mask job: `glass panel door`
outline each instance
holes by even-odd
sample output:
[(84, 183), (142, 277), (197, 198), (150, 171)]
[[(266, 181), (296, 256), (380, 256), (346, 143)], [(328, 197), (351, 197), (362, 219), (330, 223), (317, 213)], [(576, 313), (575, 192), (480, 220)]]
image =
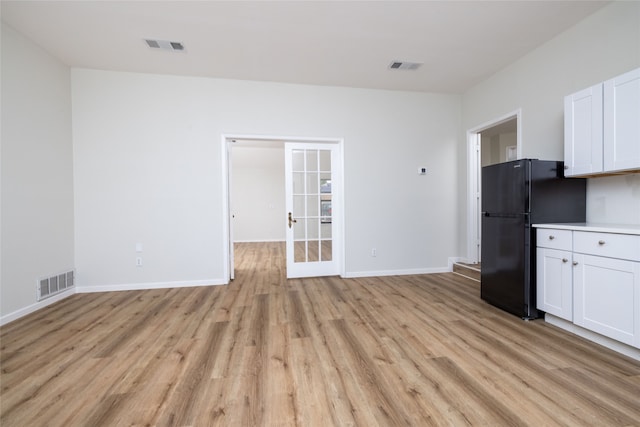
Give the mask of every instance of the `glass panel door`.
[(337, 147), (330, 144), (289, 143), (285, 145), (285, 160), (287, 208), (287, 277), (301, 277), (333, 275), (338, 273), (334, 253), (334, 222), (333, 211), (335, 181), (334, 165)]

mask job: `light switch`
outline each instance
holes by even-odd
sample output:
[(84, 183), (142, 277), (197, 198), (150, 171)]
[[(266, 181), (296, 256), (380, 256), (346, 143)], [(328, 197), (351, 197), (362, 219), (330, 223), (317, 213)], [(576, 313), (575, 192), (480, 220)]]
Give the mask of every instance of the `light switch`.
[(141, 253), (143, 250), (142, 243), (136, 243), (136, 251), (137, 253)]

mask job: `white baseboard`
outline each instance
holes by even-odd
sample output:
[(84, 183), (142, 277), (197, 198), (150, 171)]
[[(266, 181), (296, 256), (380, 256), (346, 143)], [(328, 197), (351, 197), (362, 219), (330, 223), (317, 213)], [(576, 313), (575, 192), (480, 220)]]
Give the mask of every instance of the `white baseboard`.
[(282, 240), (264, 239), (262, 240), (234, 240), (234, 243), (270, 243), (274, 242), (279, 243), (285, 243), (285, 240)]
[(375, 276), (392, 276), (415, 275), (430, 274), (451, 272), (451, 269), (444, 267), (436, 267), (438, 268), (415, 269), (393, 270), (374, 271), (354, 272), (346, 272), (343, 277), (346, 278), (374, 277)]
[(190, 287), (203, 286), (211, 286), (226, 285), (227, 281), (220, 279), (205, 279), (207, 280), (166, 282), (144, 283), (122, 284), (91, 286), (76, 286), (76, 293), (88, 293), (101, 292), (118, 291), (141, 290)]
[(47, 306), (66, 298), (74, 294), (75, 294), (75, 288), (71, 288), (44, 300), (35, 303), (28, 306), (15, 311), (4, 316), (0, 317), (0, 326), (9, 323), (22, 317), (46, 307)]
[(608, 348), (629, 357), (640, 361), (640, 349), (635, 348), (581, 327), (571, 322), (555, 316), (545, 313), (544, 321), (548, 323), (586, 339)]

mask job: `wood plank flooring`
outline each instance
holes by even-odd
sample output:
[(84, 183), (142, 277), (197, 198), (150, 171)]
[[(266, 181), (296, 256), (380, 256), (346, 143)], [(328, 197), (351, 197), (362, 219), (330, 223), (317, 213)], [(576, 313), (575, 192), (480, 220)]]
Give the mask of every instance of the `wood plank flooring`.
[(479, 283), (451, 273), (415, 276), (343, 279), (337, 277), (285, 280), (283, 244), (237, 244), (236, 280), (227, 286), (202, 287), (89, 294), (77, 294), (1, 328), (0, 426), (426, 426), (437, 425), (640, 426), (640, 363), (539, 321), (525, 322), (484, 303), (479, 298)]

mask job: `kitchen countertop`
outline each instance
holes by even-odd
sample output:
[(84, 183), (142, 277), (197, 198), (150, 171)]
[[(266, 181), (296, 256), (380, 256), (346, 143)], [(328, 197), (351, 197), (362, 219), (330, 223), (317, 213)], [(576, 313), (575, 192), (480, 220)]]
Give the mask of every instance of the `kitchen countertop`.
[(533, 227), (538, 228), (560, 229), (578, 231), (600, 232), (609, 233), (640, 235), (640, 225), (626, 224), (616, 224), (594, 223), (586, 222), (584, 223), (560, 223), (538, 224), (533, 224)]

